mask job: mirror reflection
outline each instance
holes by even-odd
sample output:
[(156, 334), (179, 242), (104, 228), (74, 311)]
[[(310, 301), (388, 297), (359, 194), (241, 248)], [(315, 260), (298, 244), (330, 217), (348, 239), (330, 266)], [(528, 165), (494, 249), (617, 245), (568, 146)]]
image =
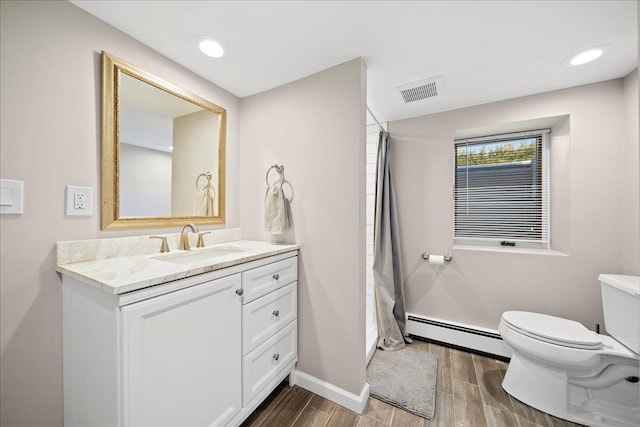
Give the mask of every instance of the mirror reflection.
[(102, 228), (128, 228), (140, 226), (160, 226), (184, 223), (186, 219), (199, 223), (224, 223), (224, 143), (226, 112), (223, 108), (182, 90), (108, 54), (103, 52), (103, 143)]
[(120, 217), (161, 216), (216, 216), (218, 212), (216, 192), (218, 178), (211, 173), (218, 168), (217, 149), (218, 115), (123, 73), (120, 80), (120, 212)]

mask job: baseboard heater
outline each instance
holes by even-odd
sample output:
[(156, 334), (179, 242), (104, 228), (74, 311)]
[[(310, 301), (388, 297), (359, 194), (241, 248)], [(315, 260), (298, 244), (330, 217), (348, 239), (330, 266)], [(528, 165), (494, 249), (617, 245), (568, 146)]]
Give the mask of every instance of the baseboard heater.
[(408, 313), (406, 329), (408, 334), (430, 341), (441, 343), (445, 345), (470, 351), (504, 360), (511, 358), (511, 349), (502, 339), (498, 331), (444, 320), (431, 318), (414, 314)]

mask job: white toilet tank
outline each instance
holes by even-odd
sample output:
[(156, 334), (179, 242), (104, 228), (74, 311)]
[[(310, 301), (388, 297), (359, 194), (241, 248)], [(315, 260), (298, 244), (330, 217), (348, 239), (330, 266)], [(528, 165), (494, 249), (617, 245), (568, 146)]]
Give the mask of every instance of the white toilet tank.
[(634, 276), (607, 274), (601, 274), (598, 278), (601, 284), (602, 299), (605, 325), (608, 333), (624, 345), (637, 354), (640, 354), (640, 277)]

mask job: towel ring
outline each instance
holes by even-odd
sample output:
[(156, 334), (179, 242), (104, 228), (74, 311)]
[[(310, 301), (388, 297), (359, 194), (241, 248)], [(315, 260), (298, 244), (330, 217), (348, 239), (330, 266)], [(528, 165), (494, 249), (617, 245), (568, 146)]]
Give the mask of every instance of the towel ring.
[[(283, 180), (282, 185), (283, 192), (285, 195), (285, 197), (288, 201), (290, 203), (293, 201), (294, 197), (294, 191), (293, 187), (289, 181), (287, 180)], [(284, 192), (285, 185), (288, 185), (289, 188), (291, 193), (290, 197), (287, 197), (285, 190)]]
[[(213, 187), (211, 183), (212, 178), (212, 174), (211, 172), (207, 172), (205, 173), (201, 173), (196, 179), (196, 184), (195, 182), (196, 188), (199, 192), (200, 191), (211, 188), (212, 189), (214, 188)], [(206, 177), (207, 181), (204, 187), (200, 188), (198, 184), (201, 177)]]
[(276, 169), (276, 170), (280, 176), (280, 181), (281, 185), (283, 184), (285, 180), (284, 171), (284, 166), (281, 164), (274, 164), (267, 170), (266, 177), (266, 183), (268, 187), (269, 185), (269, 174), (272, 169)]

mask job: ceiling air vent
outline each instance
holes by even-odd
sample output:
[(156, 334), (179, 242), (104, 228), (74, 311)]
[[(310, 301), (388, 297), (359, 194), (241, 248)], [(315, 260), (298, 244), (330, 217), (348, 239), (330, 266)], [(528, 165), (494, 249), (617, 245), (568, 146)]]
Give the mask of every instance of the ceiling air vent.
[(437, 96), (442, 93), (442, 79), (439, 75), (438, 77), (433, 77), (416, 82), (396, 87), (395, 89), (403, 103), (410, 103)]

